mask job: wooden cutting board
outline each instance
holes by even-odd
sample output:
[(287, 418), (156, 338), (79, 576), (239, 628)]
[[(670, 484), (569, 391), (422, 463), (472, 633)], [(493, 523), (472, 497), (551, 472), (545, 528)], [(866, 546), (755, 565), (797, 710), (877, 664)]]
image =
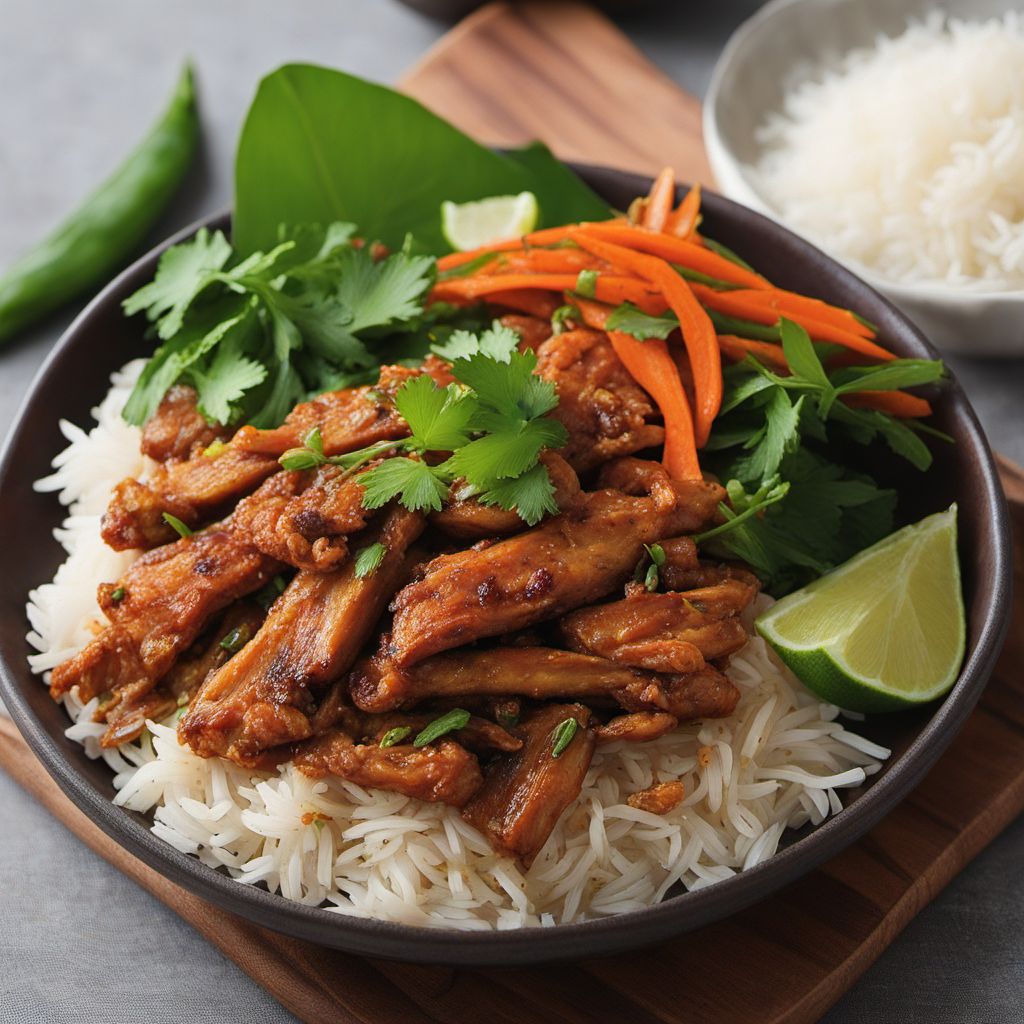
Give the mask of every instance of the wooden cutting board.
[[(130, 856), (74, 807), (35, 760), (9, 721), (0, 716), (0, 764), (83, 841), (194, 926), (302, 1021), (421, 1024), (491, 1020), (496, 1024), (615, 1021), (625, 1024), (750, 1024), (800, 1024), (817, 1020), (872, 962), (922, 907), (1024, 808), (1024, 565), (1024, 471), (1005, 462), (1000, 466), (1014, 521), (1016, 601), (1010, 639), (990, 685), (965, 728), (915, 793), (863, 839), (832, 861), (755, 908), (659, 947), (594, 962), (515, 970), (477, 970), (424, 967), (354, 958), (267, 931), (210, 906)], [(513, 144), (541, 137), (562, 157), (651, 173), (668, 162), (683, 179), (711, 181), (700, 139), (699, 104), (652, 66), (606, 19), (581, 4), (498, 4), (483, 9), (455, 29), (402, 81), (407, 91), (485, 142)]]

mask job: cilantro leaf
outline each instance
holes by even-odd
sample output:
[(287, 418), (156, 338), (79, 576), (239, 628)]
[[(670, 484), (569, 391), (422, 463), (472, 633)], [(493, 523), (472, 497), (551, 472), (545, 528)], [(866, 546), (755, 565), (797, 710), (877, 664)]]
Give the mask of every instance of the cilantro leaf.
[(376, 509), (396, 498), (410, 511), (439, 511), (448, 492), (450, 477), (439, 467), (430, 467), (424, 462), (403, 456), (387, 459), (360, 476), (359, 481), (365, 488), (362, 503), (367, 509)]
[(122, 305), (127, 316), (145, 310), (148, 320), (158, 323), (158, 336), (165, 340), (170, 339), (181, 327), (185, 312), (196, 297), (213, 280), (212, 274), (222, 269), (232, 255), (231, 246), (221, 231), (211, 232), (202, 227), (191, 240), (172, 247), (163, 253), (160, 258), (154, 280), (125, 299)]
[(407, 255), (403, 252), (393, 254), (378, 262), (374, 261), (368, 246), (358, 249), (350, 247), (340, 250), (333, 258), (338, 277), (335, 298), (353, 312), (349, 329), (354, 333), (370, 328), (382, 327), (415, 317), (422, 309), (422, 299), (432, 282), (434, 261), (428, 257)]
[(451, 384), (442, 390), (426, 373), (408, 380), (396, 393), (395, 404), (408, 424), (417, 444), (422, 451), (450, 451), (469, 443), (468, 427), (476, 409), (473, 399)]
[(208, 372), (197, 371), (190, 375), (198, 394), (198, 409), (206, 418), (221, 422), (229, 422), (233, 417), (233, 406), (243, 398), (246, 392), (262, 383), (268, 374), (264, 365), (241, 354), (232, 347), (221, 345), (217, 350)]
[(554, 382), (535, 376), (536, 356), (533, 351), (516, 352), (509, 355), (507, 363), (483, 356), (457, 360), (452, 369), (453, 375), (476, 393), (482, 406), (501, 416), (516, 419), (526, 419), (544, 415), (557, 405), (558, 399)]
[(670, 311), (659, 317), (644, 312), (630, 302), (625, 302), (612, 311), (606, 322), (606, 329), (626, 333), (639, 340), (666, 339), (671, 332), (679, 327), (678, 319)]
[(464, 330), (457, 330), (452, 333), (444, 344), (432, 346), (432, 352), (452, 362), (461, 359), (467, 359), (475, 355), (485, 355), (498, 362), (507, 363), (511, 357), (518, 349), (520, 337), (516, 331), (495, 320), (489, 328), (477, 334)]
[(555, 497), (555, 492), (547, 468), (540, 462), (517, 478), (499, 480), (477, 494), (478, 500), (487, 505), (496, 505), (506, 510), (515, 510), (528, 525), (533, 526), (547, 514), (556, 515), (559, 510)]
[(380, 566), (388, 551), (387, 547), (379, 541), (357, 551), (354, 562), (354, 574), (359, 580), (373, 575)]
[(736, 475), (746, 482), (763, 483), (776, 474), (784, 456), (796, 449), (800, 441), (799, 424), (803, 395), (794, 404), (784, 389), (775, 387), (764, 409), (765, 422), (760, 431), (746, 442), (745, 447), (751, 450), (750, 455), (737, 461), (735, 468)]
[(484, 485), (491, 481), (520, 476), (535, 464), (540, 453), (545, 447), (557, 448), (566, 442), (565, 426), (555, 420), (539, 418), (513, 424), (465, 444), (454, 453), (445, 465), (453, 477), (464, 477), (469, 483)]

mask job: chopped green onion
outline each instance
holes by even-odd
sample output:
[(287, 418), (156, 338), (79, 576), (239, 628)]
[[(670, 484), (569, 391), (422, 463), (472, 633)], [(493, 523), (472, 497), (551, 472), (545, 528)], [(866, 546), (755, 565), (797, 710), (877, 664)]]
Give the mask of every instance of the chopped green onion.
[(574, 718), (570, 717), (559, 724), (552, 733), (552, 757), (556, 758), (560, 756), (569, 745), (577, 732), (578, 726), (578, 721)]
[(178, 518), (170, 513), (165, 512), (161, 515), (165, 522), (175, 530), (181, 538), (187, 538), (192, 536), (193, 532), (191, 528)]
[(388, 551), (387, 547), (379, 541), (360, 550), (355, 556), (354, 573), (357, 579), (362, 579), (372, 575), (380, 566)]
[(469, 712), (463, 709), (455, 708), (429, 724), (414, 738), (413, 747), (420, 748), (450, 732), (464, 728), (468, 723), (471, 716)]
[(558, 335), (562, 333), (566, 330), (565, 321), (571, 319), (579, 321), (582, 317), (577, 307), (570, 304), (566, 304), (559, 307), (554, 311), (551, 317), (551, 323), (554, 335)]
[(323, 456), (308, 448), (298, 447), (285, 451), (279, 458), (279, 463), (285, 470), (294, 471), (301, 471), (315, 468), (325, 461)]
[(412, 731), (412, 726), (398, 726), (388, 730), (381, 739), (379, 743), (379, 748), (387, 748), (397, 744), (404, 740)]
[(587, 298), (594, 298), (598, 276), (598, 271), (586, 269), (580, 271), (578, 275), (575, 291), (580, 295)]
[(303, 446), (318, 455), (322, 457), (324, 453), (322, 439), (320, 430), (318, 426), (314, 426), (306, 435), (303, 439)]
[(113, 602), (117, 603), (123, 600), (126, 594), (125, 586), (119, 586), (110, 593), (110, 598)]
[(653, 592), (657, 590), (659, 583), (659, 574), (657, 564), (652, 563), (648, 568), (645, 576), (644, 583), (645, 587), (649, 592)]
[(231, 654), (235, 653), (243, 647), (251, 638), (251, 631), (245, 623), (233, 629), (222, 638), (219, 644), (220, 647)]
[(656, 543), (651, 545), (644, 545), (654, 565), (660, 568), (665, 564), (666, 558), (665, 552), (661, 545)]

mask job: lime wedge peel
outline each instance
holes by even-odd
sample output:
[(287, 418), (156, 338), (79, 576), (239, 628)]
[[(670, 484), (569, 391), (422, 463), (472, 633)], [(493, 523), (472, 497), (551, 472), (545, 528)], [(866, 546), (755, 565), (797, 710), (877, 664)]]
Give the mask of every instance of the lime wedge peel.
[(443, 202), (441, 206), (441, 220), (442, 232), (447, 242), (457, 251), (467, 251), (496, 242), (517, 238), (534, 230), (539, 218), (539, 207), (536, 197), (532, 192), (525, 191), (515, 195), (496, 196), (463, 203)]
[(802, 682), (821, 698), (849, 710), (863, 712), (887, 711), (928, 702), (946, 693), (956, 681), (964, 655), (966, 629), (957, 549), (956, 505), (895, 532), (806, 587), (778, 601), (757, 620), (755, 627)]

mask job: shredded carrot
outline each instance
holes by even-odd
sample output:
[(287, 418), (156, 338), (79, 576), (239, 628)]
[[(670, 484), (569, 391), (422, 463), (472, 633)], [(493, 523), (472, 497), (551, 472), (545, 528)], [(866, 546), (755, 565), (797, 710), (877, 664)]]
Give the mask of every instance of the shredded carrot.
[(494, 292), (488, 296), (488, 301), (494, 304), (507, 307), (545, 320), (549, 320), (561, 303), (557, 297), (542, 291), (526, 289), (516, 289), (504, 291)]
[(848, 310), (833, 306), (821, 300), (804, 296), (796, 293), (779, 289), (752, 291), (746, 293), (749, 300), (759, 302), (790, 318), (806, 316), (869, 340), (875, 338), (875, 332), (859, 320)]
[(690, 189), (669, 217), (663, 230), (668, 234), (685, 239), (690, 238), (696, 229), (700, 211), (701, 197), (701, 185), (697, 182)]
[(577, 226), (571, 224), (538, 230), (522, 237), (489, 244), (470, 251), (451, 253), (437, 260), (437, 269), (443, 272), (463, 265), (488, 252), (505, 252), (519, 250), (531, 245), (536, 246), (551, 245), (564, 239)]
[(596, 259), (590, 254), (575, 248), (561, 248), (555, 249), (533, 248), (519, 252), (511, 252), (500, 255), (483, 266), (477, 273), (484, 275), (494, 275), (508, 273), (551, 273), (578, 272), (584, 269), (609, 270), (608, 266), (602, 261)]
[(754, 289), (766, 289), (772, 287), (764, 278), (693, 242), (665, 234), (655, 233), (643, 228), (599, 223), (587, 223), (579, 226), (578, 231), (590, 236), (649, 254), (720, 280)]
[(898, 418), (921, 418), (931, 415), (932, 411), (930, 404), (917, 396), (901, 391), (873, 391), (869, 390), (842, 395), (841, 400), (846, 404), (855, 408), (869, 408), (881, 411)]
[(581, 231), (571, 237), (583, 248), (617, 267), (628, 269), (643, 276), (660, 290), (669, 306), (677, 316), (693, 373), (695, 397), (694, 424), (698, 447), (705, 444), (710, 433), (711, 424), (721, 406), (722, 388), (721, 359), (713, 325), (686, 282), (668, 263), (655, 257), (590, 237)]
[[(718, 291), (697, 283), (691, 283), (692, 292), (703, 305), (718, 312), (770, 326), (778, 322), (779, 312), (750, 295), (748, 291)], [(882, 348), (873, 342), (853, 333), (804, 315), (792, 314), (788, 317), (803, 327), (813, 339), (832, 342), (880, 361), (888, 361), (895, 358), (894, 354)]]
[[(559, 292), (577, 290), (578, 274), (538, 274), (481, 275), (439, 282), (432, 291), (433, 299), (478, 299), (495, 293), (525, 289), (537, 289)], [(628, 301), (655, 315), (664, 312), (668, 306), (655, 289), (650, 288), (645, 282), (636, 278), (598, 274), (594, 283), (596, 299), (616, 305)]]
[[(622, 332), (610, 331), (608, 337), (617, 355), (630, 374), (649, 394), (658, 406), (664, 419), (665, 435), (663, 463), (671, 476), (678, 479), (702, 479), (697, 451), (691, 410), (679, 372), (663, 339), (653, 339), (642, 342)], [(579, 300), (577, 304), (585, 323), (594, 329), (605, 330), (610, 308), (588, 300)]]
[(671, 213), (675, 189), (675, 178), (673, 168), (665, 167), (660, 172), (652, 184), (642, 216), (641, 225), (651, 231), (659, 232), (663, 231)]
[(789, 374), (789, 368), (782, 350), (779, 345), (768, 342), (743, 338), (733, 335), (725, 335), (719, 334), (717, 338), (721, 351), (731, 360), (737, 362), (742, 361), (747, 354), (753, 355), (760, 362), (773, 369)]

